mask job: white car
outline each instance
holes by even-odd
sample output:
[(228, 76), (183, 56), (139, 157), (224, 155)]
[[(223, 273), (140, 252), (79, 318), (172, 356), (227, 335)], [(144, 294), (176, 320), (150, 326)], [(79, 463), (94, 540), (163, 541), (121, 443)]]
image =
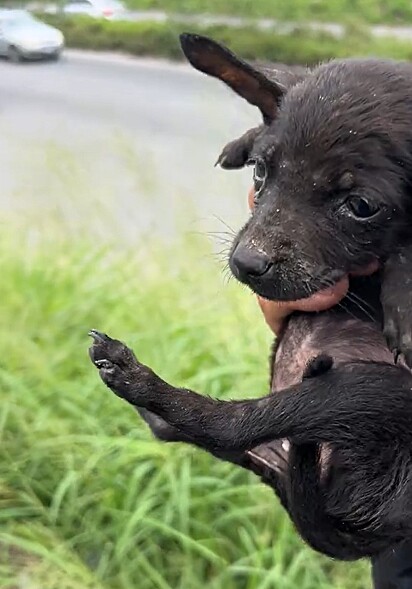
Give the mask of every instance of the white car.
[(77, 14), (86, 15), (97, 18), (116, 19), (120, 19), (127, 13), (125, 6), (118, 0), (67, 0), (63, 4), (60, 9), (64, 14)]
[(27, 59), (40, 59), (44, 58), (55, 59), (59, 58), (64, 47), (64, 38), (62, 33), (57, 29), (42, 22), (24, 10), (0, 9), (0, 56), (6, 57), (12, 61), (17, 62)]

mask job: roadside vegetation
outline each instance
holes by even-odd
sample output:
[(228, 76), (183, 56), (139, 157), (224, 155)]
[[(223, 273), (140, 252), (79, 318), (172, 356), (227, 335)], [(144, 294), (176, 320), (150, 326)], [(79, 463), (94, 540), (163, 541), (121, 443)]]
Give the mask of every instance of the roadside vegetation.
[(60, 29), (64, 34), (68, 46), (85, 49), (118, 51), (138, 56), (153, 56), (180, 60), (182, 56), (178, 40), (179, 33), (187, 30), (210, 36), (225, 43), (245, 58), (265, 60), (290, 64), (302, 64), (313, 65), (321, 61), (336, 57), (365, 56), (388, 57), (407, 60), (412, 59), (412, 43), (386, 38), (376, 38), (369, 36), (367, 28), (352, 25), (348, 26), (344, 38), (338, 38), (323, 32), (315, 32), (303, 27), (297, 28), (289, 34), (282, 34), (271, 31), (258, 31), (252, 27), (233, 28), (219, 25), (211, 26), (185, 25), (173, 20), (167, 23), (106, 21), (83, 17), (65, 17), (53, 15), (41, 15), (42, 19)]
[(355, 18), (357, 21), (371, 24), (412, 23), (412, 3), (408, 0), (392, 0), (388, 2), (381, 0), (291, 0), (287, 2), (283, 0), (208, 0), (207, 4), (201, 0), (127, 0), (128, 6), (135, 9), (160, 9), (169, 12), (200, 14), (204, 13), (213, 14), (221, 14), (261, 18), (266, 17), (279, 20), (304, 21), (347, 22)]
[[(47, 227), (41, 238), (34, 228), (3, 219), (0, 237), (0, 265), (2, 273), (0, 321), (0, 589), (32, 588), (57, 589), (196, 589), (362, 589), (371, 586), (368, 563), (341, 564), (319, 556), (301, 542), (274, 495), (253, 476), (185, 445), (167, 445), (155, 442), (135, 412), (103, 386), (87, 355), (89, 328), (96, 328), (127, 341), (142, 359), (170, 381), (223, 399), (265, 394), (268, 384), (267, 360), (270, 338), (252, 297), (234, 283), (226, 284), (209, 248), (197, 237), (164, 251), (159, 244), (147, 242), (132, 250), (100, 245), (84, 236), (77, 238), (42, 215), (42, 227)], [(370, 38), (362, 27), (349, 25), (346, 37), (340, 40), (302, 28), (287, 36), (247, 28), (189, 27), (195, 31), (218, 38), (246, 57), (308, 65), (335, 56), (378, 55), (412, 59), (412, 44)], [(164, 24), (112, 22), (42, 15), (63, 31), (70, 47), (182, 59), (177, 34), (188, 27), (173, 21)], [(209, 12), (230, 12), (228, 0), (209, 2)], [(277, 6), (272, 0), (240, 3), (251, 16), (251, 6)], [(163, 7), (161, 3), (146, 1), (146, 8)], [(177, 0), (171, 0), (168, 5), (171, 11)]]
[(0, 239), (0, 265), (2, 269), (2, 293), (0, 311), (0, 588), (39, 587), (50, 589), (276, 589), (363, 589), (369, 585), (368, 564), (339, 564), (321, 557), (302, 544), (271, 491), (246, 472), (213, 459), (198, 450), (182, 445), (165, 445), (154, 441), (134, 411), (105, 388), (88, 358), (88, 329), (98, 328), (127, 341), (144, 361), (172, 382), (223, 398), (263, 394), (267, 389), (267, 356), (270, 339), (251, 296), (234, 284), (225, 285), (219, 267), (204, 244), (192, 240), (164, 253), (154, 244), (149, 244), (151, 267), (144, 264), (149, 249), (130, 252), (99, 248), (96, 244), (59, 235), (37, 244), (29, 233), (11, 225), (3, 227)]
[[(169, 14), (212, 15), (221, 15), (259, 19), (269, 18), (277, 21), (300, 22), (306, 22), (351, 23), (371, 25), (403, 25), (412, 24), (412, 3), (408, 0), (392, 0), (387, 2), (383, 0), (290, 0), (286, 2), (282, 0), (208, 0), (207, 3), (201, 0), (123, 0), (126, 6), (131, 10), (146, 11), (161, 11)], [(21, 0), (3, 0), (2, 5), (21, 7)], [(45, 0), (38, 0), (39, 3), (50, 4)], [(64, 0), (57, 0), (56, 4), (64, 3)]]

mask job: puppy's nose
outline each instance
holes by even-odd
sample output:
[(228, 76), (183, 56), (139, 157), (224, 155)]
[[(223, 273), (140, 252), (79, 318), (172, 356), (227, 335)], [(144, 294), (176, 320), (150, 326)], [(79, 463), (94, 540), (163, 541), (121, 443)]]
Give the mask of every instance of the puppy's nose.
[(256, 277), (261, 276), (266, 273), (272, 264), (267, 254), (261, 251), (243, 246), (239, 244), (234, 251), (231, 257), (231, 269), (235, 276), (240, 280), (245, 280), (249, 277)]

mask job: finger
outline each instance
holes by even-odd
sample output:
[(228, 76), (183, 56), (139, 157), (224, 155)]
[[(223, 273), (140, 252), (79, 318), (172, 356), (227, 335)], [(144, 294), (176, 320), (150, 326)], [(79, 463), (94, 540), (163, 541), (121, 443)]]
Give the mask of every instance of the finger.
[(250, 210), (253, 210), (255, 202), (255, 191), (253, 186), (249, 191), (248, 194), (248, 205)]
[(279, 334), (282, 328), (285, 318), (289, 315), (291, 311), (288, 305), (283, 304), (272, 301), (269, 301), (258, 296), (257, 299), (262, 312), (264, 316), (266, 322), (275, 335)]

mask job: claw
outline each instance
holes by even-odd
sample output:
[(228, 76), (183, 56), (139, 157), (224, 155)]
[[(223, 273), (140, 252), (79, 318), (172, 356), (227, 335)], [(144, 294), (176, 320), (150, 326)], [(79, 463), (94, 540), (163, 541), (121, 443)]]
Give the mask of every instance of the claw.
[(108, 372), (113, 372), (114, 370), (114, 366), (111, 362), (106, 359), (102, 359), (94, 361), (95, 366), (100, 370), (103, 369), (107, 371)]
[(411, 351), (409, 351), (404, 354), (406, 364), (411, 370), (412, 366), (412, 353)]
[(394, 356), (394, 360), (395, 364), (398, 364), (399, 361), (401, 356), (401, 352), (397, 347), (393, 347), (393, 349), (391, 349), (393, 356)]
[(110, 341), (111, 338), (105, 334), (93, 329), (88, 332), (89, 336), (93, 338), (95, 342), (105, 343), (109, 341)]
[(226, 155), (223, 153), (221, 153), (218, 158), (215, 164), (214, 163), (214, 167), (218, 167), (218, 166), (222, 167), (224, 166), (224, 162), (226, 159)]

